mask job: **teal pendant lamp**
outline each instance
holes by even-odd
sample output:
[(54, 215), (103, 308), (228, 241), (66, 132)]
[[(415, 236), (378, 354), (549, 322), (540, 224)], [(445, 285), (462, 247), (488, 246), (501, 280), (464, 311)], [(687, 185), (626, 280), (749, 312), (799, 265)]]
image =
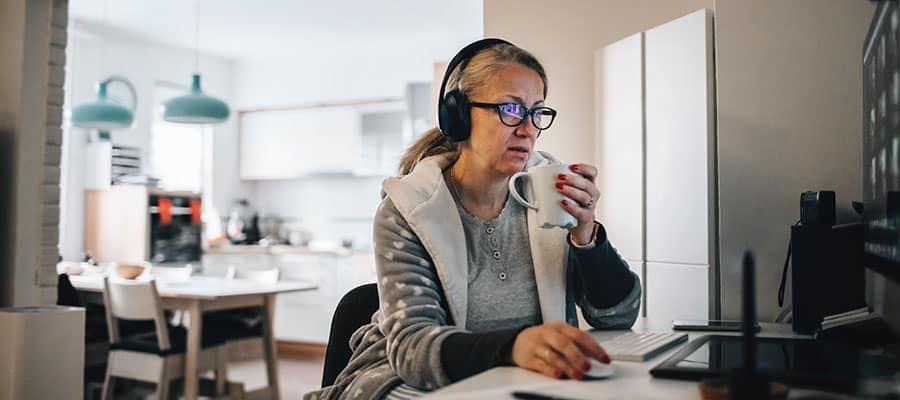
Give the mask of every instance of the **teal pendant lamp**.
[[(192, 77), (192, 81), (190, 91), (184, 95), (169, 99), (162, 104), (162, 116), (163, 120), (174, 123), (201, 124), (214, 124), (221, 123), (227, 120), (230, 113), (228, 105), (223, 101), (203, 93), (201, 87), (201, 80), (199, 72), (195, 72)], [(195, 71), (199, 71), (199, 19), (200, 1), (198, 0), (194, 3), (194, 58)]]
[(189, 93), (184, 95), (173, 98), (166, 101), (162, 104), (163, 112), (163, 119), (169, 122), (178, 123), (201, 124), (211, 124), (220, 123), (226, 121), (230, 113), (228, 105), (221, 100), (204, 94), (201, 89), (201, 79), (199, 74), (195, 73), (192, 78), (192, 84)]
[[(82, 104), (72, 109), (69, 119), (72, 126), (103, 131), (129, 128), (134, 120), (134, 112), (137, 101), (136, 91), (130, 81), (123, 77), (113, 76), (97, 83), (97, 99), (92, 102)], [(113, 82), (120, 82), (126, 85), (131, 93), (133, 102), (130, 107), (125, 107), (107, 96), (107, 86)]]

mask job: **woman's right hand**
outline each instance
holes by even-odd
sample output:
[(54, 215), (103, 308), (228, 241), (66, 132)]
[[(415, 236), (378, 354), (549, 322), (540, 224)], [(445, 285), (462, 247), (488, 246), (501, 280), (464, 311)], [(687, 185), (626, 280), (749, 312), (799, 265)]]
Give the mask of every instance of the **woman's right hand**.
[(587, 357), (592, 357), (604, 363), (610, 363), (610, 358), (602, 348), (589, 334), (562, 321), (556, 321), (524, 329), (517, 336), (512, 347), (512, 361), (518, 366), (555, 378), (560, 378), (564, 375), (572, 379), (580, 380), (591, 367)]

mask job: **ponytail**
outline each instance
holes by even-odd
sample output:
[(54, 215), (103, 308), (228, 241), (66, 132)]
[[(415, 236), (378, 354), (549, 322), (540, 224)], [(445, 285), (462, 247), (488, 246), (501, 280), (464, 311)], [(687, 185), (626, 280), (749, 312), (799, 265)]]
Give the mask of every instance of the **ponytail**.
[(419, 161), (427, 157), (440, 154), (453, 153), (453, 159), (457, 158), (459, 154), (459, 143), (454, 143), (441, 132), (439, 128), (435, 127), (427, 131), (407, 149), (401, 158), (398, 170), (400, 176), (408, 175)]

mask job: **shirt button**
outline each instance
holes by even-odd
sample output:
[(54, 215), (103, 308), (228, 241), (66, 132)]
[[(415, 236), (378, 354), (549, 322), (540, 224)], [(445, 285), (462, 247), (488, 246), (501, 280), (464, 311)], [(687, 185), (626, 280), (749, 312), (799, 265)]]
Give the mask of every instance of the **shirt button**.
[(499, 251), (494, 251), (492, 255), (493, 255), (493, 258), (498, 259), (500, 258), (501, 254)]
[(494, 228), (492, 227), (487, 227), (486, 230), (487, 233), (490, 234), (494, 233)]
[(504, 272), (500, 272), (499, 275), (498, 274), (500, 280), (506, 280), (507, 276), (508, 275)]

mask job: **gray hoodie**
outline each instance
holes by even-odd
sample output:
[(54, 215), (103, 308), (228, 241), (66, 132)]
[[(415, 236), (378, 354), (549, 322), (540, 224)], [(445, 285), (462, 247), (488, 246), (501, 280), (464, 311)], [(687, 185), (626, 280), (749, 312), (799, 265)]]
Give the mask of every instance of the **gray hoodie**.
[[(372, 321), (355, 332), (349, 344), (353, 352), (350, 361), (333, 385), (304, 395), (304, 399), (379, 399), (400, 383), (424, 390), (432, 390), (452, 383), (443, 368), (440, 349), (444, 340), (453, 333), (466, 332), (468, 273), (466, 241), (459, 213), (441, 172), (453, 161), (444, 154), (421, 160), (410, 174), (399, 178), (388, 178), (383, 185), (385, 197), (376, 214), (373, 229), (380, 308), (373, 316)], [(578, 324), (575, 305), (580, 306), (586, 321), (595, 328), (629, 328), (634, 322), (639, 311), (641, 289), (637, 277), (631, 291), (617, 305), (602, 309), (594, 308), (576, 283), (565, 230), (538, 228), (534, 211), (529, 209), (527, 215), (529, 240), (541, 313), (544, 322), (563, 320), (574, 326)], [(545, 153), (534, 152), (527, 166), (558, 162)], [(625, 263), (609, 243), (605, 243), (611, 262)]]

